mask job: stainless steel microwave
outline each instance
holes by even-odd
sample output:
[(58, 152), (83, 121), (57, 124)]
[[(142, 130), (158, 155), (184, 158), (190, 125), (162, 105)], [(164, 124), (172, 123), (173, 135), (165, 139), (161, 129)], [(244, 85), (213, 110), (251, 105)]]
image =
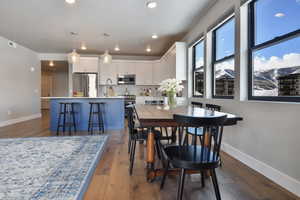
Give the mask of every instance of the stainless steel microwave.
[(128, 74), (126, 75), (118, 75), (117, 80), (118, 85), (135, 85), (136, 75), (134, 74)]

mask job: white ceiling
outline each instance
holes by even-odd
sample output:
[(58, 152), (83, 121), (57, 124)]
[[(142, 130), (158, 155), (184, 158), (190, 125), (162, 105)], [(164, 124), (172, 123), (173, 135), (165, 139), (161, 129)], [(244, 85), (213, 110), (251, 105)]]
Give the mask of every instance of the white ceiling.
[[(158, 3), (158, 7), (154, 9), (147, 9), (146, 4), (147, 0), (77, 0), (77, 3), (73, 5), (66, 4), (64, 0), (0, 0), (0, 35), (16, 42), (40, 53), (65, 53), (70, 52), (72, 48), (79, 48), (81, 42), (85, 42), (88, 48), (87, 53), (101, 53), (106, 49), (113, 51), (115, 45), (119, 44), (121, 51), (113, 54), (132, 55), (153, 55), (157, 56), (161, 55), (171, 46), (174, 41), (181, 39), (205, 9), (216, 0), (156, 0)], [(146, 45), (151, 45), (152, 51), (150, 54), (145, 51)], [(153, 33), (159, 34), (159, 39), (155, 40), (150, 38)], [(79, 36), (70, 36), (71, 31), (79, 33)], [(103, 33), (111, 34), (108, 38), (103, 37)]]

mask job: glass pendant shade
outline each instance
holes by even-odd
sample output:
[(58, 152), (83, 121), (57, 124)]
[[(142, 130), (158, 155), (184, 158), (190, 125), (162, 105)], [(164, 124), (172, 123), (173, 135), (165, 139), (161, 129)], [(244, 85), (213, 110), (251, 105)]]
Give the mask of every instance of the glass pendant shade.
[(79, 62), (80, 56), (76, 51), (75, 49), (69, 54), (68, 55), (68, 61), (70, 64), (74, 64)]
[(109, 51), (105, 51), (105, 52), (102, 56), (103, 63), (106, 64), (110, 64), (112, 61), (112, 56), (107, 52)]

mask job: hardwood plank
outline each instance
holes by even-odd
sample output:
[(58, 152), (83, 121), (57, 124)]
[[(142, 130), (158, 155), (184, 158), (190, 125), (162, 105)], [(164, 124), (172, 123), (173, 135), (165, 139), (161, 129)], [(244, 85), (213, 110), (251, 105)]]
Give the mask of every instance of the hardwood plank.
[[(146, 168), (146, 144), (137, 144), (136, 158), (133, 171), (133, 175), (129, 177), (128, 167), (129, 163), (127, 151), (127, 130), (123, 131), (115, 131), (108, 133), (111, 135), (101, 161), (99, 163), (84, 198), (84, 200), (172, 200), (176, 199), (176, 195), (178, 176), (168, 176), (164, 190), (160, 191), (159, 186), (160, 182), (158, 178), (154, 183), (148, 183), (145, 178)], [(298, 200), (300, 199), (253, 170), (226, 154), (222, 152), (223, 166), (217, 170), (217, 174), (220, 186), (221, 194), (223, 200)], [(32, 120), (11, 126), (0, 128), (0, 138), (33, 137), (50, 136), (48, 117), (47, 113), (44, 113), (44, 117), (41, 119)], [(210, 179), (206, 179), (206, 187), (201, 189), (200, 175), (187, 175), (184, 193), (184, 199), (189, 200), (200, 199), (215, 200), (213, 189)]]

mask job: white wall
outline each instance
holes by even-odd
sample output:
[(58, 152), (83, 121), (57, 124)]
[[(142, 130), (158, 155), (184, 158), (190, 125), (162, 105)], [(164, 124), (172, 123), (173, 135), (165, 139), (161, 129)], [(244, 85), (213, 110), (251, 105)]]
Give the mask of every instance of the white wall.
[[(241, 0), (219, 0), (215, 5), (208, 10), (206, 15), (203, 15), (198, 24), (185, 36), (184, 41), (190, 44), (198, 38), (202, 33), (206, 34), (209, 27), (221, 19), (224, 14), (230, 10), (235, 9), (236, 17), (236, 67), (237, 76), (235, 86), (236, 95), (234, 100), (211, 99), (208, 94), (206, 98), (189, 98), (192, 100), (208, 103), (214, 103), (222, 106), (223, 111), (227, 112), (234, 113), (244, 118), (244, 120), (234, 127), (228, 127), (225, 129), (224, 142), (231, 150), (234, 149), (236, 151), (227, 151), (236, 157), (241, 154), (246, 159), (245, 163), (262, 173), (287, 189), (300, 196), (300, 160), (298, 155), (300, 151), (300, 147), (299, 143), (300, 139), (299, 122), (300, 104), (296, 103), (265, 102), (255, 101), (239, 100), (244, 99), (245, 93), (243, 85), (246, 76), (241, 75), (241, 73), (246, 73), (245, 68), (245, 61), (240, 50), (245, 45), (241, 45), (240, 34), (240, 19), (239, 21)], [(189, 87), (192, 87), (190, 76), (189, 77)], [(240, 86), (240, 79), (243, 81)], [(206, 67), (210, 67), (208, 62)], [(189, 60), (189, 67), (191, 63)]]
[(14, 122), (18, 119), (28, 119), (36, 117), (40, 115), (40, 87), (41, 69), (38, 54), (29, 49), (23, 47), (17, 44), (17, 48), (12, 48), (8, 46), (8, 40), (0, 36), (0, 92), (1, 96), (0, 101), (0, 126), (6, 125)]

